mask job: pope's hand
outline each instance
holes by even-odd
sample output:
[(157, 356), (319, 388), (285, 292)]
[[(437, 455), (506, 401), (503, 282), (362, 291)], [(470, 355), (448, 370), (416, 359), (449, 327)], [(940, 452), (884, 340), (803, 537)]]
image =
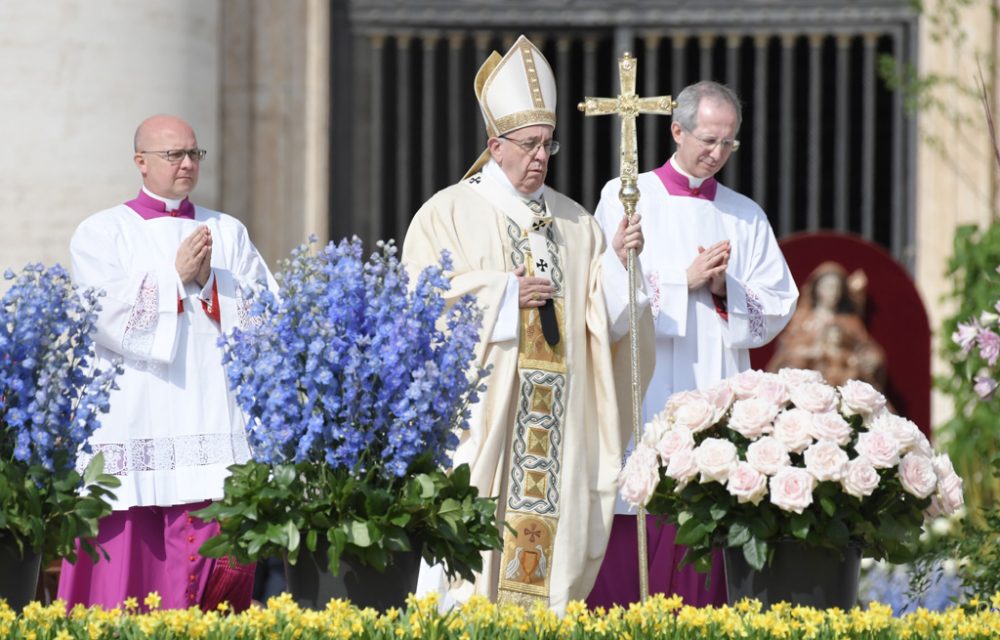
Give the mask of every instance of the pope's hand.
[(638, 214), (634, 214), (630, 220), (625, 216), (622, 217), (612, 241), (612, 246), (622, 265), (627, 267), (627, 254), (629, 249), (635, 249), (637, 255), (642, 251), (644, 244), (644, 239), (640, 222), (642, 217)]
[(519, 286), (519, 306), (522, 308), (535, 308), (543, 306), (546, 300), (553, 297), (555, 289), (550, 280), (547, 278), (528, 276), (525, 275), (526, 271), (524, 266), (520, 266), (514, 271), (514, 275), (517, 277)]

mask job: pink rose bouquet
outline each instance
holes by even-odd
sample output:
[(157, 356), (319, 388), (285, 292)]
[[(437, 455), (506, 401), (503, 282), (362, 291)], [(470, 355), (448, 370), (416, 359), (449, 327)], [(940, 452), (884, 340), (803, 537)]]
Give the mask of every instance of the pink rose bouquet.
[(678, 392), (668, 399), (665, 409), (646, 426), (644, 437), (626, 463), (618, 482), (624, 499), (678, 526), (677, 541), (689, 548), (684, 561), (705, 572), (710, 568), (712, 547), (740, 547), (750, 565), (760, 570), (768, 559), (773, 541), (796, 538), (810, 545), (838, 549), (857, 544), (867, 556), (897, 562), (909, 561), (926, 518), (953, 513), (963, 505), (962, 483), (946, 454), (937, 454), (914, 423), (887, 411), (885, 397), (866, 382), (851, 380), (838, 388), (828, 385), (817, 372), (786, 369), (774, 374), (747, 370), (706, 390)]

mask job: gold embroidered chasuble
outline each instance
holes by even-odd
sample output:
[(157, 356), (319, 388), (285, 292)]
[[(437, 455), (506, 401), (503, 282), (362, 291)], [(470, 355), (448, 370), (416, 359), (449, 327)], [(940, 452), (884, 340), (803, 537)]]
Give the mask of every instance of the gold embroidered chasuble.
[[(504, 552), (487, 554), (474, 590), (496, 600), (529, 603), (539, 599), (555, 611), (563, 611), (568, 600), (586, 598), (597, 575), (610, 531), (618, 470), (631, 427), (627, 338), (612, 343), (608, 324), (626, 313), (625, 307), (608, 309), (603, 291), (605, 239), (595, 220), (574, 201), (547, 187), (544, 198), (551, 224), (535, 224), (539, 220), (524, 203), (479, 172), (433, 196), (415, 215), (403, 246), (403, 259), (414, 272), (438, 260), (442, 249), (450, 251), (454, 263), (449, 298), (473, 293), (485, 313), (478, 354), (481, 363), (494, 366), (479, 404), (474, 406), (470, 429), (461, 433), (454, 464), (469, 463), (481, 495), (501, 497), (497, 521), (505, 520), (518, 534), (504, 531)], [(535, 272), (532, 248), (550, 254), (544, 266), (553, 282), (560, 341), (554, 347), (545, 343), (536, 309), (520, 309), (518, 339), (490, 343), (510, 272), (524, 263)], [(641, 345), (652, 348), (652, 318), (647, 309), (641, 316)], [(469, 584), (452, 584), (460, 599), (472, 591)]]

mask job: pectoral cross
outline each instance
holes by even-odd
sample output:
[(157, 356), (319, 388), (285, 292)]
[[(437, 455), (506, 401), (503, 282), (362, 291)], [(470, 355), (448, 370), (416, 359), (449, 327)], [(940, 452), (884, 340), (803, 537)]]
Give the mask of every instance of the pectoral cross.
[[(620, 187), (619, 198), (623, 204), (625, 216), (630, 219), (635, 213), (640, 194), (637, 187), (638, 159), (635, 122), (639, 113), (670, 115), (675, 104), (670, 96), (640, 97), (635, 94), (635, 85), (637, 61), (628, 51), (619, 60), (620, 82), (620, 94), (615, 98), (601, 98), (587, 97), (577, 106), (586, 116), (618, 114), (621, 121)], [(629, 278), (629, 305), (632, 407), (634, 440), (638, 444), (642, 438), (641, 403), (641, 381), (637, 331), (635, 250), (630, 248), (627, 255), (627, 266)], [(637, 516), (638, 555), (641, 599), (645, 601), (648, 597), (648, 563), (645, 508), (640, 506)]]

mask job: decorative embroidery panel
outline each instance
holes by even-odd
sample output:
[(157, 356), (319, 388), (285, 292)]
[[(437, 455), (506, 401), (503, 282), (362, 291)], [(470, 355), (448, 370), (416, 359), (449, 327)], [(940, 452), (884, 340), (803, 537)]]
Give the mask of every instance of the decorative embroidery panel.
[(762, 343), (766, 335), (766, 325), (762, 302), (757, 294), (751, 289), (745, 286), (746, 305), (748, 314), (748, 323), (750, 333), (756, 343)]
[(658, 317), (661, 306), (661, 289), (658, 271), (653, 271), (648, 274), (647, 279), (650, 289), (650, 305), (652, 314), (654, 318)]
[[(555, 241), (554, 229), (550, 224), (546, 229), (546, 241), (550, 256), (553, 263), (545, 275), (552, 280), (555, 291), (554, 295), (558, 298), (563, 296), (564, 290), (564, 270), (559, 252), (559, 248)], [(514, 268), (523, 266), (530, 252), (528, 237), (512, 219), (508, 217), (506, 229), (512, 249), (511, 260)]]
[(92, 445), (92, 454), (81, 454), (77, 461), (77, 469), (82, 472), (96, 453), (103, 453), (105, 460), (105, 473), (117, 476), (125, 476), (142, 471), (174, 470), (208, 465), (242, 463), (249, 461), (250, 453), (245, 435), (240, 434), (214, 434), (183, 436), (170, 438), (136, 439), (120, 443), (105, 443)]
[(561, 374), (542, 371), (522, 370), (520, 388), (512, 448), (511, 474), (507, 507), (511, 509), (558, 516), (559, 511), (561, 456), (563, 437), (562, 425), (565, 413), (565, 399), (566, 377)]
[(147, 273), (142, 280), (137, 296), (127, 320), (122, 342), (122, 346), (125, 353), (131, 353), (143, 358), (148, 358), (151, 353), (158, 320), (159, 299), (158, 284), (155, 274)]

